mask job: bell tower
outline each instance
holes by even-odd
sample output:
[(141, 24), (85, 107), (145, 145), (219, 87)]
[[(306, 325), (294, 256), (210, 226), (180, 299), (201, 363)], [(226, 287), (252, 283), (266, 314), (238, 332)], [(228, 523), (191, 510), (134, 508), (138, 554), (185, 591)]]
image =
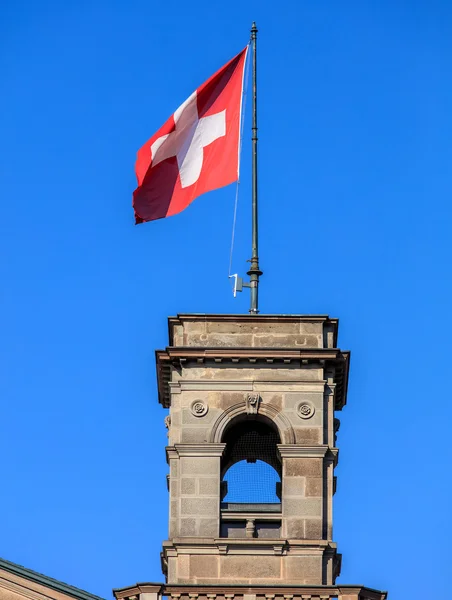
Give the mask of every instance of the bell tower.
[(339, 459), (335, 440), (340, 420), (335, 416), (346, 404), (350, 353), (337, 348), (338, 320), (325, 316), (301, 315), (224, 315), (183, 314), (169, 318), (169, 347), (156, 352), (159, 402), (170, 412), (165, 419), (168, 432), (169, 535), (162, 548), (162, 568), (167, 584), (143, 584), (115, 591), (116, 600), (157, 600), (162, 595), (181, 600), (386, 600), (386, 593), (361, 586), (336, 585), (336, 579), (340, 573), (341, 556), (333, 539), (333, 500), (336, 479), (333, 473)]
[[(170, 347), (157, 353), (160, 403), (170, 410), (167, 455), (169, 465), (170, 513), (169, 540), (163, 545), (163, 565), (169, 584), (222, 583), (333, 584), (340, 569), (340, 558), (332, 538), (332, 503), (337, 452), (334, 441), (334, 410), (341, 410), (346, 401), (349, 353), (336, 349), (337, 321), (326, 317), (284, 316), (259, 316), (182, 315), (169, 319)], [(254, 481), (245, 475), (256, 472)], [(231, 489), (235, 483), (240, 489)]]

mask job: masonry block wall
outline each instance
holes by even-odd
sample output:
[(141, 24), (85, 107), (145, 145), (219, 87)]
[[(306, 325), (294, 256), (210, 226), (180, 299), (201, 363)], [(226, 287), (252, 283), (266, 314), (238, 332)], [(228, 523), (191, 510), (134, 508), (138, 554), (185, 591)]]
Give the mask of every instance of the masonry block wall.
[[(170, 411), (167, 417), (170, 508), (169, 539), (164, 543), (162, 557), (164, 570), (169, 584), (224, 584), (239, 583), (331, 585), (340, 570), (340, 556), (333, 541), (332, 501), (334, 490), (334, 468), (337, 463), (335, 434), (338, 424), (333, 412), (343, 409), (346, 399), (349, 353), (337, 349), (337, 320), (322, 316), (278, 315), (181, 315), (169, 319), (170, 347), (157, 353), (159, 400)], [(250, 507), (248, 513), (226, 514), (221, 505), (221, 467), (225, 449), (225, 433), (237, 424), (254, 418), (271, 425), (279, 435), (277, 450), (281, 466), (282, 491), (279, 512), (263, 514)], [(221, 524), (227, 518), (243, 524), (225, 537)], [(276, 522), (278, 527), (261, 537), (256, 523)]]

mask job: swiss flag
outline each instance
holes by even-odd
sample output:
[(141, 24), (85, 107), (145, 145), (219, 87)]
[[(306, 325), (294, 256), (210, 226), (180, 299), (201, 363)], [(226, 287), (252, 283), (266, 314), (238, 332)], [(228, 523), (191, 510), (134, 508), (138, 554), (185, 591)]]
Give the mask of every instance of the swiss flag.
[(175, 112), (166, 122), (138, 151), (135, 167), (138, 185), (133, 195), (133, 201), (136, 223), (154, 220), (176, 214), (182, 211), (197, 197), (206, 192), (228, 185), (238, 179), (241, 105), (247, 47), (195, 91)]

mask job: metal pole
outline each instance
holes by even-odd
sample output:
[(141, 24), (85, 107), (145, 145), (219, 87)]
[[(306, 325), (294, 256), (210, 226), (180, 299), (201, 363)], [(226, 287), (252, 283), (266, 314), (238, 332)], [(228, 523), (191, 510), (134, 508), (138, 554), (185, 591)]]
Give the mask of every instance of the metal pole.
[(262, 272), (259, 268), (258, 249), (258, 197), (257, 164), (257, 143), (258, 139), (257, 134), (257, 56), (256, 48), (257, 36), (258, 31), (255, 22), (253, 22), (251, 32), (252, 52), (253, 50), (252, 63), (252, 128), (252, 248), (251, 265), (248, 274), (250, 277), (250, 314), (256, 314), (259, 312), (258, 307), (258, 292), (259, 278)]

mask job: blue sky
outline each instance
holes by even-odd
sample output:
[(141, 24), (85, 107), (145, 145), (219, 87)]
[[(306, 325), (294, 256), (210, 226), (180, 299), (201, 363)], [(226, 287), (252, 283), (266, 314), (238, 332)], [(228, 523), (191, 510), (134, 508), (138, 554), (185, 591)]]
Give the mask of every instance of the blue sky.
[[(167, 345), (166, 316), (181, 312), (247, 312), (248, 295), (233, 300), (227, 276), (235, 188), (231, 186), (203, 196), (179, 216), (134, 227), (131, 203), (135, 153), (191, 92), (245, 45), (253, 19), (259, 27), (260, 224), (261, 310), (267, 313), (327, 313), (340, 319), (339, 346), (352, 351), (348, 403), (341, 416), (334, 537), (343, 556), (342, 581), (390, 590), (391, 598), (422, 599), (446, 594), (449, 565), (450, 487), (449, 311), (451, 290), (452, 94), (452, 5), (446, 0), (319, 1), (290, 0), (276, 4), (261, 0), (171, 2), (84, 0), (2, 3), (0, 108), (1, 280), (0, 445), (2, 473), (0, 556), (108, 598), (113, 587), (161, 579), (159, 552), (167, 533), (167, 506), (164, 415), (156, 395), (154, 349)], [(250, 111), (248, 106), (233, 270), (244, 275), (250, 253)]]
[(281, 484), (281, 479), (275, 468), (260, 459), (253, 463), (243, 460), (232, 465), (227, 471), (223, 477), (223, 481), (227, 482), (227, 492), (222, 501), (226, 503), (245, 502), (268, 503), (279, 503), (280, 500), (277, 494), (276, 487), (277, 483)]

